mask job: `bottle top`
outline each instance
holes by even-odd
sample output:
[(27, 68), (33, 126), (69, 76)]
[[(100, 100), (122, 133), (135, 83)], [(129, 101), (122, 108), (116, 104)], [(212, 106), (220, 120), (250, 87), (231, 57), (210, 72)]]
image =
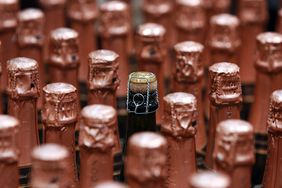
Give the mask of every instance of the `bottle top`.
[(266, 33), (262, 33), (257, 36), (257, 60), (255, 65), (256, 65), (257, 70), (264, 72), (272, 73), (275, 72), (281, 72), (282, 70), (282, 34), (273, 32), (264, 32)]
[(157, 110), (158, 106), (158, 101), (157, 80), (155, 75), (153, 73), (149, 72), (134, 72), (129, 75), (128, 85), (127, 98), (127, 110), (130, 112), (138, 113), (142, 114), (147, 113), (154, 112)]
[(265, 0), (239, 0), (238, 17), (239, 17), (242, 24), (262, 24), (266, 22), (268, 18), (267, 5), (267, 1)]
[(155, 17), (158, 17), (162, 15), (170, 13), (173, 9), (173, 5), (172, 1), (168, 0), (144, 0), (142, 5), (142, 9), (145, 14), (148, 14)]
[(119, 67), (119, 55), (112, 51), (103, 49), (101, 50), (97, 50), (90, 53), (88, 58), (89, 66), (89, 73), (88, 86), (90, 90), (101, 89), (110, 89), (114, 91), (116, 91), (116, 90), (119, 85), (120, 81), (119, 81), (117, 72)]
[(166, 95), (164, 98), (164, 118), (163, 123), (161, 126), (161, 131), (165, 133), (167, 133), (175, 137), (180, 139), (184, 137), (194, 137), (196, 133), (196, 129), (195, 127), (197, 124), (197, 101), (195, 96), (194, 95), (182, 92), (177, 92)]
[(78, 96), (77, 89), (73, 86), (71, 84), (63, 83), (59, 83), (61, 82), (57, 83), (53, 83), (46, 85), (43, 89), (43, 107), (41, 112), (42, 116), (42, 121), (46, 123), (44, 124), (49, 127), (61, 127), (73, 123), (77, 122), (78, 118)]
[(12, 59), (7, 62), (8, 78), (8, 82), (7, 91), (10, 97), (13, 98), (17, 99), (23, 97), (28, 97), (37, 98), (39, 95), (39, 81), (38, 68), (38, 64), (35, 60), (28, 58), (22, 57), (18, 57)]
[(140, 25), (137, 30), (137, 34), (139, 38), (144, 41), (150, 41), (155, 42), (156, 40), (160, 41), (161, 39), (162, 41), (166, 32), (166, 30), (162, 25), (154, 23), (146, 23), (141, 25)]
[(129, 11), (128, 4), (124, 2), (115, 0), (113, 1), (108, 1), (100, 5), (100, 17), (99, 15), (100, 22), (100, 32), (103, 37), (117, 36), (124, 35), (128, 34), (131, 26), (130, 25), (130, 15)]
[(204, 9), (203, 2), (202, 0), (177, 0), (176, 3), (176, 16), (175, 23), (176, 21), (176, 26), (185, 30), (189, 30), (202, 29), (205, 27), (206, 21), (206, 14)]
[(217, 172), (208, 171), (204, 171), (202, 172), (198, 172), (191, 176), (190, 181), (189, 181), (192, 188), (227, 188), (231, 185), (231, 181), (229, 177), (227, 175)]
[(17, 145), (17, 137), (19, 129), (19, 121), (15, 118), (11, 116), (7, 115), (0, 115), (0, 120), (1, 124), (0, 129), (0, 158), (1, 164), (4, 163), (9, 163), (13, 162), (18, 161), (19, 155), (19, 151)]
[(66, 66), (69, 67), (76, 67), (79, 65), (78, 46), (78, 34), (75, 30), (67, 28), (58, 28), (50, 32), (50, 42), (49, 47), (50, 59), (49, 63), (64, 67)]
[(234, 119), (224, 120), (224, 121), (220, 122), (217, 128), (216, 138), (216, 142), (214, 152), (214, 156), (216, 164), (227, 171), (233, 171), (236, 166), (240, 166), (251, 165), (255, 162), (254, 149), (254, 135), (253, 126), (249, 123), (245, 121), (241, 120)]
[(281, 114), (282, 108), (282, 90), (277, 90), (273, 92), (270, 98), (270, 104), (268, 116), (267, 125), (268, 132), (272, 135), (276, 135), (278, 136), (282, 134), (282, 118)]
[(1, 16), (0, 25), (0, 31), (12, 28), (16, 28), (17, 24), (17, 16), (16, 16), (19, 9), (19, 1), (17, 0), (0, 0), (0, 18)]
[(96, 8), (96, 1), (94, 0), (86, 0), (82, 1), (78, 0), (73, 0), (69, 2), (68, 1), (67, 10), (68, 17), (72, 19), (77, 21), (88, 22), (93, 21), (97, 18), (98, 14), (98, 12)]
[(43, 46), (44, 40), (44, 14), (40, 9), (30, 8), (29, 8), (22, 11), (18, 14), (18, 18), (17, 37), (17, 41), (19, 46), (33, 45), (38, 46)]
[(114, 145), (114, 131), (117, 119), (117, 115), (116, 111), (113, 107), (105, 105), (96, 104), (94, 105), (90, 105), (83, 108), (81, 114), (81, 121), (79, 141), (80, 146), (86, 146), (86, 147), (98, 149), (102, 151), (110, 151), (111, 149)]
[(198, 82), (203, 77), (204, 71), (202, 59), (204, 47), (202, 44), (196, 42), (190, 41), (185, 41), (187, 42), (182, 42), (177, 44), (174, 46), (174, 50), (176, 55), (176, 72), (175, 77), (178, 82), (193, 82), (191, 83)]
[(32, 177), (31, 186), (34, 187), (70, 187), (70, 166), (69, 161), (70, 155), (68, 151), (65, 147), (55, 144), (44, 144), (33, 149), (32, 154), (32, 169), (31, 173)]
[(66, 160), (68, 158), (69, 154), (66, 148), (56, 144), (45, 144), (35, 148), (32, 153), (32, 156), (33, 160), (37, 161), (48, 162), (57, 162)]
[(222, 63), (217, 63), (209, 67), (210, 89), (209, 97), (211, 102), (214, 104), (222, 105), (227, 104), (225, 105), (232, 104), (241, 103), (242, 101), (242, 94), (240, 77), (239, 72), (239, 67), (235, 64), (224, 62), (220, 62)]
[(240, 22), (238, 18), (237, 17), (230, 14), (220, 14), (212, 17), (210, 23), (210, 27), (209, 46), (213, 49), (225, 49), (231, 52), (235, 51), (239, 46), (240, 46), (241, 42), (239, 34), (239, 30)]
[(128, 147), (126, 159), (125, 164), (126, 162), (126, 167), (125, 171), (126, 177), (134, 180), (140, 183), (145, 183), (149, 181), (163, 181), (166, 177), (167, 145), (166, 139), (162, 136), (158, 134), (150, 132), (143, 132), (141, 133), (137, 133), (130, 137)]
[(106, 181), (108, 182), (104, 182), (100, 183), (93, 187), (94, 188), (128, 188), (128, 186), (124, 184), (118, 182), (110, 181)]

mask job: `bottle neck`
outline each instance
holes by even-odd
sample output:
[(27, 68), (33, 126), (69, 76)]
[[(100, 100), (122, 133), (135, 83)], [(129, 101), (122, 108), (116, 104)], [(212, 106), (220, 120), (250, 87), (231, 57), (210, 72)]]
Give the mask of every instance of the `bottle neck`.
[(264, 188), (281, 187), (282, 185), (281, 173), (280, 173), (282, 170), (282, 158), (279, 156), (282, 156), (282, 138), (279, 136), (275, 136), (271, 134), (269, 134), (268, 147), (268, 156), (265, 169), (263, 181), (263, 186)]

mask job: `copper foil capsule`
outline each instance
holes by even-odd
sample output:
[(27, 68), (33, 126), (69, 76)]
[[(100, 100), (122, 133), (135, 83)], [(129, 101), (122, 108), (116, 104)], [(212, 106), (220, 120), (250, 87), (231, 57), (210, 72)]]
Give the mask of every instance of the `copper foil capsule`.
[(240, 25), (239, 19), (235, 16), (228, 14), (220, 14), (212, 17), (210, 21), (210, 29), (208, 43), (209, 53), (209, 64), (211, 65), (217, 62), (222, 62), (224, 61), (232, 63), (238, 64), (238, 50), (240, 46), (241, 42), (241, 40), (239, 34), (239, 23)]
[(81, 61), (79, 72), (79, 80), (82, 81), (86, 82), (87, 80), (88, 66), (88, 54), (92, 51), (96, 49), (96, 32), (94, 24), (97, 20), (98, 12), (96, 5), (96, 0), (83, 0), (85, 1), (77, 0), (73, 0), (68, 2), (67, 11), (68, 18), (70, 21), (70, 27), (77, 31), (79, 34), (79, 56), (81, 60), (80, 63)]
[(124, 184), (117, 182), (109, 181), (104, 182), (100, 183), (93, 187), (94, 188), (130, 188)]
[(48, 59), (49, 49), (49, 35), (51, 31), (57, 28), (66, 26), (65, 25), (65, 10), (66, 0), (39, 0), (40, 6), (44, 13), (46, 18), (45, 29), (45, 36), (46, 36), (44, 52), (44, 60), (46, 60)]
[(282, 90), (277, 90), (272, 93), (272, 94), (270, 98), (270, 104), (267, 123), (268, 135), (268, 152), (266, 165), (263, 180), (263, 187), (266, 188), (278, 188), (282, 186), (281, 176), (281, 172), (280, 174), (282, 168), (281, 164), (282, 148), (280, 143), (281, 141), (282, 130), (281, 128), (281, 124), (282, 98)]
[(242, 94), (240, 77), (239, 72), (239, 68), (236, 64), (228, 63), (222, 62), (224, 63), (217, 63), (209, 67), (210, 92), (209, 95), (210, 106), (209, 133), (208, 141), (206, 158), (206, 162), (209, 167), (213, 167), (213, 161), (212, 157), (214, 149), (216, 131), (218, 123), (224, 120), (229, 119), (240, 119), (240, 109), (242, 101)]
[(191, 94), (180, 92), (176, 92), (166, 95), (164, 98), (164, 115), (163, 122), (161, 126), (161, 132), (166, 138), (168, 146), (168, 174), (166, 179), (166, 183), (169, 188), (187, 188), (187, 180), (192, 174), (196, 172), (196, 149), (195, 140), (197, 120), (197, 101), (195, 96)]
[(78, 52), (79, 52), (78, 47), (78, 33), (72, 29), (66, 28), (57, 28), (50, 33), (49, 59), (48, 64), (49, 62), (49, 73), (51, 82), (63, 82), (71, 84), (77, 88), (78, 88), (78, 72), (80, 60)]
[[(158, 95), (160, 99), (164, 98), (164, 91), (165, 87), (164, 82), (164, 64), (166, 57), (165, 48), (163, 48), (163, 44), (166, 31), (164, 27), (158, 24), (151, 23), (147, 23), (139, 26), (137, 30), (137, 39), (138, 47), (137, 51), (138, 67), (139, 70), (151, 72), (155, 74), (157, 78), (158, 82)], [(159, 105), (160, 109), (157, 113), (156, 121), (157, 119), (157, 124), (160, 124), (163, 112), (163, 101), (161, 100)]]
[[(98, 50), (90, 53), (89, 56), (89, 70), (88, 88), (89, 92), (88, 99), (88, 104), (102, 104), (111, 106), (115, 108), (117, 107), (116, 100), (116, 92), (120, 82), (117, 73), (119, 65), (119, 55), (112, 51), (108, 50)], [(115, 142), (114, 153), (118, 153), (121, 152), (121, 147), (119, 138), (118, 125), (116, 125), (115, 134)]]
[(103, 181), (112, 180), (113, 176), (113, 162), (112, 149), (115, 144), (115, 138), (114, 134), (116, 127), (117, 115), (116, 111), (113, 107), (105, 105), (100, 105), (90, 105), (83, 108), (81, 114), (81, 121), (79, 141), (80, 151), (80, 188), (88, 188), (91, 186)]
[(240, 60), (241, 76), (243, 84), (254, 84), (255, 80), (255, 69), (254, 65), (255, 61), (256, 41), (256, 36), (265, 30), (265, 26), (267, 21), (268, 16), (267, 9), (267, 0), (238, 0), (238, 16), (241, 22), (241, 27), (240, 31), (242, 39), (242, 44), (240, 50)]
[(175, 72), (173, 76), (173, 91), (181, 92), (179, 91), (190, 93), (194, 95), (197, 99), (197, 103), (198, 119), (197, 124), (196, 145), (197, 151), (202, 152), (206, 144), (206, 135), (204, 118), (204, 114), (202, 96), (202, 85), (204, 73), (203, 62), (202, 63), (204, 47), (200, 43), (189, 41), (186, 42), (182, 42), (175, 45), (174, 49), (176, 57), (175, 66)]
[[(173, 46), (177, 40), (177, 36), (175, 32), (174, 22), (176, 14), (174, 14), (175, 7), (175, 2), (171, 0), (144, 0), (141, 6), (142, 6), (142, 10), (144, 17), (145, 24), (146, 23), (156, 23), (161, 25), (165, 28), (166, 32), (166, 38), (164, 39), (163, 48), (168, 52), (170, 52), (170, 50)], [(171, 61), (168, 55), (163, 63), (165, 65), (163, 66), (164, 70), (164, 76), (169, 79), (171, 72)]]
[[(38, 9), (30, 8), (22, 11), (18, 14), (18, 24), (16, 34), (16, 38), (18, 50), (18, 55), (21, 57), (26, 57), (34, 59), (38, 62), (39, 70), (39, 82), (41, 87), (45, 86), (45, 81), (44, 60), (43, 56), (44, 36), (44, 28), (45, 20), (43, 12)], [(42, 104), (42, 89), (40, 89), (40, 96), (38, 100), (38, 108), (41, 108)]]
[(47, 144), (36, 147), (33, 151), (32, 154), (32, 160), (31, 183), (31, 187), (36, 188), (49, 188), (53, 187), (64, 188), (72, 188), (74, 187), (70, 184), (71, 180), (69, 164), (69, 158), (70, 156), (67, 149), (65, 147), (55, 144)]
[(39, 94), (39, 77), (38, 64), (35, 60), (27, 58), (21, 57), (12, 59), (7, 62), (8, 80), (8, 84), (7, 88), (8, 98), (8, 114), (15, 117), (19, 120), (20, 124), (19, 131), (19, 148), (20, 152), (19, 165), (21, 167), (26, 166), (31, 164), (30, 154), (33, 148), (39, 144), (38, 129), (37, 122), (38, 124), (37, 111), (37, 101)]
[(70, 155), (69, 160), (70, 175), (70, 179), (72, 186), (76, 187), (77, 183), (76, 157), (75, 144), (75, 129), (78, 119), (79, 100), (77, 90), (74, 86), (64, 83), (53, 83), (46, 85), (43, 89), (43, 107), (41, 113), (44, 130), (44, 143), (55, 143), (66, 147)]
[(254, 130), (256, 134), (266, 134), (267, 111), (269, 106), (269, 98), (274, 90), (281, 88), (282, 72), (282, 34), (276, 33), (267, 32), (261, 34), (257, 36), (257, 59), (255, 64), (256, 68), (256, 77), (255, 100), (252, 106), (250, 115), (249, 120), (254, 126)]
[(0, 0), (0, 39), (2, 48), (1, 49), (1, 64), (3, 72), (2, 72), (0, 88), (2, 91), (6, 90), (7, 82), (7, 70), (6, 65), (8, 60), (17, 56), (17, 49), (16, 45), (14, 41), (14, 36), (16, 32), (17, 22), (17, 13), (19, 9), (19, 4), (18, 0)]
[(189, 185), (190, 183), (191, 188), (229, 188), (231, 182), (229, 177), (228, 176), (221, 173), (209, 171), (202, 171), (204, 172), (199, 172), (194, 174), (189, 180)]
[(167, 143), (166, 139), (162, 136), (155, 133), (147, 132), (143, 132), (141, 133), (136, 133), (130, 138), (127, 151), (127, 155), (125, 161), (125, 174), (127, 181), (128, 185), (132, 188), (139, 188), (143, 187), (150, 188), (161, 188), (165, 187), (165, 179), (167, 175), (167, 169), (166, 165), (167, 163)]
[(116, 91), (118, 87), (120, 82), (117, 74), (119, 67), (119, 55), (112, 51), (101, 49), (103, 50), (92, 51), (88, 56), (89, 67), (88, 76), (88, 87), (89, 91), (88, 102), (90, 104), (103, 104), (112, 106), (116, 109)]
[(18, 120), (13, 117), (6, 115), (0, 115), (0, 170), (1, 175), (0, 178), (0, 183), (2, 188), (18, 188), (19, 186), (18, 180), (19, 178), (18, 166), (19, 154), (17, 138), (18, 139), (19, 124)]
[(101, 35), (102, 39), (102, 48), (114, 51), (120, 56), (120, 61), (118, 73), (118, 76), (121, 82), (118, 90), (117, 91), (117, 97), (125, 97), (126, 95), (127, 83), (127, 79), (129, 71), (128, 53), (128, 42), (130, 35), (130, 19), (129, 8), (127, 4), (123, 2), (119, 1), (108, 1), (110, 2), (103, 3), (100, 7), (100, 18), (99, 16), (100, 26), (99, 31)]
[(203, 4), (203, 0), (177, 0), (176, 3), (175, 21), (177, 41), (181, 42), (189, 40), (204, 43), (205, 35), (206, 19), (206, 15)]
[(254, 149), (254, 145), (253, 126), (249, 123), (245, 121), (237, 119), (231, 119), (220, 122), (217, 128), (216, 137), (216, 142), (214, 152), (215, 169), (231, 177), (231, 184), (229, 188), (251, 187), (251, 178), (252, 166), (255, 162)]

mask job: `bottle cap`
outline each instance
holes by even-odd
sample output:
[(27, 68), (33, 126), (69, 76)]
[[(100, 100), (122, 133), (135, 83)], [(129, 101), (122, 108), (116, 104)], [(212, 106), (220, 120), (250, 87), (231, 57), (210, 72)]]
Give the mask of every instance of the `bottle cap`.
[(7, 62), (8, 78), (8, 82), (7, 91), (9, 95), (9, 97), (16, 99), (28, 97), (37, 98), (39, 97), (39, 89), (40, 91), (39, 85), (38, 64), (35, 60), (28, 58), (22, 57), (18, 57), (12, 59)]
[(209, 67), (210, 92), (209, 95), (210, 101), (214, 104), (222, 105), (227, 104), (241, 103), (242, 101), (242, 94), (240, 77), (239, 72), (239, 67), (235, 64), (224, 62), (220, 62), (222, 63), (217, 63)]
[(80, 129), (79, 144), (82, 146), (90, 147), (91, 148), (95, 148), (103, 151), (110, 150), (111, 150), (115, 143), (114, 136), (114, 131), (117, 119), (117, 115), (116, 111), (113, 107), (105, 105), (96, 104), (94, 105), (90, 105), (83, 108), (81, 114), (81, 124)]
[(158, 134), (150, 132), (144, 132), (140, 133), (137, 133), (130, 137), (128, 144), (127, 155), (125, 161), (125, 172), (127, 179), (133, 179), (139, 183), (143, 183), (145, 187), (147, 182), (154, 181), (164, 181), (166, 177), (167, 148), (167, 144), (166, 139), (162, 136)]
[(282, 34), (273, 32), (264, 32), (266, 33), (262, 33), (257, 36), (257, 58), (255, 66), (260, 71), (271, 73), (276, 72), (281, 72), (282, 68)]
[(186, 82), (191, 83), (197, 82), (201, 79), (203, 78), (204, 71), (202, 59), (204, 47), (202, 44), (196, 42), (190, 41), (185, 41), (187, 42), (182, 42), (177, 44), (174, 46), (174, 50), (176, 55), (176, 70), (175, 79), (179, 82)]
[(45, 122), (46, 126), (53, 127), (61, 127), (77, 121), (78, 119), (78, 96), (77, 89), (73, 86), (71, 84), (63, 83), (53, 83), (46, 85), (43, 89), (43, 98), (42, 117), (42, 121)]
[(196, 131), (197, 119), (198, 116), (197, 111), (197, 101), (195, 96), (194, 95), (182, 92), (177, 92), (166, 95), (164, 98), (164, 112), (163, 123), (161, 126), (161, 131), (165, 133), (167, 133), (177, 138), (190, 137), (192, 137), (196, 135)]
[(103, 49), (101, 50), (97, 50), (90, 53), (88, 58), (89, 64), (89, 71), (88, 88), (91, 90), (110, 89), (114, 91), (116, 91), (116, 90), (119, 85), (120, 81), (119, 81), (117, 72), (119, 67), (119, 55), (112, 51)]
[(29, 45), (39, 46), (43, 46), (44, 40), (44, 14), (40, 9), (30, 8), (22, 11), (18, 14), (18, 18), (17, 37), (17, 41), (19, 46), (22, 47)]

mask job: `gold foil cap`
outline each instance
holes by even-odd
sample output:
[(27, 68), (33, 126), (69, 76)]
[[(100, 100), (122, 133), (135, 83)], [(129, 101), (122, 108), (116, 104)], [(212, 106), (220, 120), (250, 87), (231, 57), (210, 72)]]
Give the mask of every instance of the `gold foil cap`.
[(125, 172), (127, 179), (131, 179), (140, 183), (146, 183), (149, 181), (160, 181), (165, 180), (166, 176), (167, 151), (167, 143), (166, 139), (162, 136), (158, 134), (150, 132), (143, 132), (141, 133), (137, 133), (130, 137), (129, 139), (126, 159), (125, 160)]
[(105, 105), (100, 104), (96, 104), (94, 105), (90, 105), (83, 108), (81, 114), (81, 124), (80, 128), (79, 145), (97, 149), (104, 151), (109, 150), (114, 146), (114, 131), (117, 119), (117, 115), (116, 111), (113, 107)]
[(0, 0), (0, 31), (12, 28), (16, 28), (17, 24), (17, 19), (16, 15), (19, 9), (19, 4), (18, 0)]
[(50, 43), (49, 47), (50, 59), (49, 63), (57, 65), (63, 67), (67, 66), (68, 67), (76, 67), (79, 65), (78, 44), (78, 34), (75, 30), (67, 28), (57, 28), (50, 33)]
[(182, 29), (190, 31), (194, 31), (194, 29), (196, 33), (197, 30), (204, 29), (206, 22), (206, 14), (204, 9), (203, 2), (202, 0), (177, 0), (176, 3), (176, 16), (175, 23), (176, 21), (176, 26)]
[(281, 72), (282, 70), (282, 34), (273, 32), (264, 32), (266, 33), (262, 33), (257, 36), (257, 55), (256, 68), (261, 71), (266, 72), (272, 73), (275, 72)]
[(51, 9), (52, 8), (65, 6), (66, 2), (66, 0), (39, 0), (40, 3), (43, 8), (47, 8)]
[(267, 1), (265, 0), (239, 0), (238, 15), (238, 16), (240, 19), (242, 24), (261, 24), (266, 22), (268, 18), (267, 5)]
[(163, 40), (166, 33), (166, 30), (162, 25), (154, 23), (146, 23), (139, 26), (138, 26), (137, 30), (137, 34), (141, 41), (144, 41), (155, 42), (156, 40), (159, 41)]
[(65, 147), (55, 144), (44, 144), (33, 149), (32, 156), (32, 173), (31, 171), (32, 177), (31, 186), (34, 187), (70, 187), (69, 182), (69, 159), (70, 155), (68, 151)]
[(98, 12), (96, 6), (96, 0), (82, 0), (84, 1), (78, 0), (73, 0), (69, 2), (68, 5), (67, 9), (68, 17), (74, 20), (79, 21), (86, 22), (93, 21), (97, 18), (98, 14)]
[(159, 17), (165, 14), (166, 14), (170, 13), (173, 9), (173, 2), (170, 0), (144, 0), (142, 5), (142, 9), (144, 13), (155, 17)]
[(19, 121), (15, 118), (11, 116), (7, 115), (0, 115), (0, 120), (1, 124), (0, 129), (0, 159), (1, 163), (9, 163), (13, 162), (18, 161), (19, 156), (19, 152), (17, 144), (17, 139), (19, 128)]
[(203, 171), (194, 174), (190, 177), (189, 181), (191, 188), (229, 188), (231, 184), (231, 182), (230, 178), (226, 175), (218, 172), (208, 171)]
[(110, 1), (103, 3), (100, 7), (100, 17), (99, 15), (100, 23), (100, 32), (103, 38), (104, 37), (117, 36), (124, 35), (128, 34), (131, 26), (130, 25), (130, 15), (129, 11), (128, 4), (124, 2), (113, 0), (115, 1)]
[(118, 182), (111, 181), (108, 181), (100, 183), (93, 187), (94, 188), (130, 188), (126, 185)]
[(185, 41), (187, 42), (182, 42), (177, 44), (174, 46), (174, 50), (176, 55), (176, 68), (175, 79), (179, 82), (198, 82), (203, 77), (204, 71), (202, 59), (204, 47), (202, 44), (196, 42), (190, 41)]
[(155, 74), (154, 74), (150, 72), (134, 72), (129, 75), (128, 85), (129, 83), (129, 90), (133, 92), (137, 92), (146, 93), (148, 89), (148, 83), (149, 85), (149, 91), (153, 91), (157, 90), (157, 80)]
[(269, 133), (273, 135), (278, 135), (278, 136), (282, 134), (282, 95), (282, 90), (277, 90), (273, 92), (270, 98), (270, 105), (268, 114), (267, 127)]
[(17, 99), (23, 97), (30, 97), (35, 98), (39, 97), (39, 81), (38, 64), (35, 60), (28, 58), (23, 57), (19, 57), (10, 60), (7, 62), (8, 78), (8, 82), (7, 91), (9, 95), (9, 97)]
[(251, 165), (255, 162), (254, 149), (254, 136), (253, 126), (249, 123), (245, 121), (237, 119), (228, 119), (230, 120), (225, 120), (219, 123), (218, 128), (217, 126), (216, 141), (215, 148), (213, 153), (216, 164), (227, 171), (233, 170), (236, 166), (240, 166)]
[(197, 101), (195, 96), (194, 95), (182, 92), (177, 92), (166, 95), (164, 98), (164, 110), (163, 123), (161, 126), (161, 131), (165, 133), (167, 133), (177, 138), (190, 137), (196, 136), (195, 135), (197, 130), (196, 129), (198, 115), (197, 112)]
[(43, 99), (42, 116), (42, 120), (45, 124), (45, 126), (52, 127), (61, 127), (66, 125), (72, 123), (76, 122), (78, 119), (78, 110), (79, 106), (78, 101), (78, 95), (77, 90), (73, 85), (65, 83), (53, 83), (46, 85), (43, 89)]
[(119, 67), (119, 55), (112, 51), (103, 49), (101, 50), (97, 50), (90, 53), (88, 58), (89, 66), (89, 72), (88, 87), (90, 90), (109, 89), (116, 91), (117, 87), (119, 86), (120, 80), (119, 80), (117, 72)]
[(235, 64), (224, 62), (220, 62), (222, 63), (217, 63), (209, 67), (210, 92), (209, 95), (210, 101), (214, 104), (222, 105), (227, 104), (241, 103), (242, 101), (242, 96), (241, 83), (239, 71), (239, 67)]
[(218, 14), (220, 15), (216, 15), (211, 18), (210, 23), (209, 44), (210, 48), (215, 49), (221, 49), (227, 50), (232, 52), (236, 50), (240, 45), (241, 44), (241, 40), (239, 34), (239, 30), (240, 22), (238, 18), (237, 17), (230, 14)]
[(39, 9), (30, 8), (22, 11), (18, 14), (18, 18), (17, 37), (17, 42), (20, 47), (23, 47), (29, 45), (42, 46), (44, 41), (44, 13)]

